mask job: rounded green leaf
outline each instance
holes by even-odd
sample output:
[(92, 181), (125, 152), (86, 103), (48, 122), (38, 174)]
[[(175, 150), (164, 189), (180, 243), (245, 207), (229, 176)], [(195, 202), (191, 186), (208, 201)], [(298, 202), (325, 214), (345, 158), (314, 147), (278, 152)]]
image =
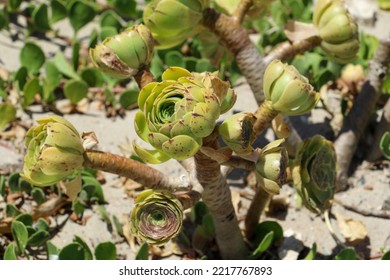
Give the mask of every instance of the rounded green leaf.
[(122, 27), (121, 20), (117, 13), (112, 10), (108, 10), (104, 12), (103, 12), (100, 17), (100, 26), (103, 27), (107, 27), (107, 26), (115, 28), (118, 32)]
[(358, 257), (356, 251), (352, 248), (348, 248), (344, 249), (336, 255), (335, 260), (356, 260)]
[(5, 12), (6, 11), (2, 11), (1, 13), (0, 11), (0, 30), (8, 26), (9, 21), (8, 16)]
[(17, 70), (17, 71), (14, 76), (14, 81), (17, 82), (19, 89), (23, 89), (24, 86), (27, 80), (28, 74), (27, 68), (23, 66)]
[(32, 20), (35, 27), (38, 31), (45, 32), (51, 29), (50, 24), (49, 26), (48, 11), (48, 6), (45, 4), (41, 4), (37, 6), (36, 6), (32, 14)]
[(19, 252), (23, 254), (28, 241), (28, 232), (26, 227), (22, 222), (18, 221), (13, 221), (11, 226), (11, 230), (13, 237), (16, 242)]
[(135, 0), (108, 0), (107, 2), (115, 8), (121, 15), (128, 16), (132, 16), (136, 15), (136, 8), (137, 4)]
[(58, 258), (59, 250), (52, 242), (48, 241), (46, 244), (46, 246), (47, 256), (49, 260), (57, 260)]
[(115, 260), (116, 258), (116, 249), (115, 245), (111, 242), (105, 242), (98, 244), (95, 249), (95, 256), (97, 260)]
[(67, 245), (60, 251), (58, 256), (59, 260), (84, 260), (85, 258), (84, 259), (85, 254), (83, 246), (78, 243), (74, 242)]
[(28, 240), (28, 245), (33, 247), (37, 247), (40, 246), (50, 239), (50, 237), (51, 237), (49, 232), (44, 230), (38, 230), (38, 231), (31, 235)]
[(19, 172), (15, 172), (11, 174), (8, 179), (8, 185), (11, 193), (20, 192), (20, 176)]
[(50, 228), (48, 223), (47, 223), (45, 219), (41, 218), (39, 218), (39, 219), (34, 226), (35, 229), (39, 231), (40, 230), (49, 231)]
[(22, 213), (14, 204), (7, 204), (6, 207), (5, 211), (6, 213), (6, 217), (16, 217)]
[(169, 52), (165, 55), (165, 61), (166, 65), (171, 66), (176, 66), (180, 67), (185, 68), (186, 64), (186, 63), (183, 56), (180, 52), (174, 50)]
[(11, 122), (16, 119), (16, 109), (12, 104), (8, 103), (4, 103), (0, 104), (0, 132)]
[(33, 222), (33, 219), (31, 215), (26, 213), (23, 213), (21, 214), (14, 218), (16, 219), (13, 221), (18, 221), (23, 223), (26, 226), (32, 226)]
[(80, 75), (83, 81), (85, 81), (88, 85), (90, 87), (98, 87), (102, 86), (104, 82), (104, 78), (101, 71), (100, 71), (96, 68), (85, 68), (81, 71)]
[(45, 64), (45, 69), (48, 85), (48, 86), (51, 91), (55, 89), (59, 84), (61, 82), (62, 76), (61, 72), (60, 72), (56, 66), (54, 61), (47, 61)]
[(117, 32), (116, 28), (115, 28), (111, 26), (105, 26), (101, 28), (100, 37), (101, 40), (103, 40), (109, 37), (115, 36), (117, 33)]
[(92, 260), (93, 258), (92, 252), (91, 251), (88, 245), (81, 237), (77, 236), (75, 236), (73, 241), (80, 244), (83, 247), (84, 251), (84, 260)]
[(380, 144), (380, 148), (382, 152), (387, 159), (390, 159), (390, 133), (389, 131), (385, 133), (384, 133), (381, 139)]
[(30, 105), (34, 100), (36, 94), (40, 94), (42, 90), (41, 86), (39, 83), (39, 79), (37, 78), (33, 78), (27, 82), (23, 88), (23, 106), (26, 107)]
[(20, 61), (22, 66), (25, 66), (30, 73), (37, 73), (45, 61), (45, 55), (41, 48), (36, 44), (31, 42), (26, 42), (22, 49), (21, 48), (20, 57)]
[(74, 1), (71, 5), (69, 9), (68, 16), (71, 24), (75, 32), (76, 32), (86, 25), (88, 23), (94, 19), (96, 13), (93, 7), (89, 4), (85, 2), (81, 1)]
[(128, 108), (133, 105), (137, 103), (139, 91), (137, 90), (125, 90), (121, 95), (119, 99), (119, 102), (124, 109)]
[(69, 64), (64, 55), (62, 52), (57, 52), (54, 58), (54, 62), (57, 69), (64, 75), (70, 78), (77, 79), (79, 78), (77, 74), (71, 65)]
[(64, 87), (64, 95), (74, 104), (78, 103), (81, 100), (87, 96), (88, 90), (88, 84), (83, 81), (79, 80), (71, 80), (67, 81)]
[(266, 221), (261, 223), (260, 223), (256, 226), (255, 230), (256, 240), (255, 238), (255, 243), (259, 243), (269, 232), (274, 232), (273, 239), (274, 242), (278, 242), (282, 240), (283, 238), (283, 230), (279, 223), (272, 221)]
[(256, 258), (259, 256), (269, 248), (272, 243), (274, 234), (274, 232), (272, 231), (267, 234), (266, 234), (259, 244), (258, 246), (252, 254), (251, 258)]

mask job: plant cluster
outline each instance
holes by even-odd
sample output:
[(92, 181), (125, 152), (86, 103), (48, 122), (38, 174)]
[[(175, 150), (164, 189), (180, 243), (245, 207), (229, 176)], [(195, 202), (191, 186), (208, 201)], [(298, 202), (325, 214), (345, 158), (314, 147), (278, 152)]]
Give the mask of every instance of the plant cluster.
[[(47, 3), (8, 1), (0, 16), (0, 28), (7, 29), (9, 24), (21, 17), (28, 20), (28, 34), (60, 39), (73, 48), (70, 63), (60, 51), (48, 60), (37, 43), (26, 42), (20, 53), (21, 68), (0, 79), (0, 129), (4, 129), (16, 122), (16, 107), (27, 111), (30, 104), (39, 104), (58, 113), (57, 100), (69, 99), (70, 112), (80, 111), (82, 100), (101, 99), (109, 114), (123, 113), (127, 109), (138, 108), (134, 120), (135, 132), (151, 149), (133, 142), (134, 155), (129, 158), (97, 150), (92, 136), (79, 133), (64, 117), (53, 115), (41, 119), (25, 133), (26, 150), (23, 171), (0, 180), (0, 194), (10, 202), (12, 194), (21, 199), (24, 191), (37, 206), (31, 214), (22, 212), (12, 203), (7, 204), (4, 219), (0, 219), (0, 234), (11, 234), (13, 240), (4, 251), (4, 259), (28, 258), (38, 249), (46, 248), (49, 259), (116, 259), (115, 245), (111, 242), (96, 244), (94, 254), (82, 238), (75, 236), (73, 242), (60, 250), (49, 241), (51, 234), (48, 223), (44, 219), (64, 207), (71, 207), (73, 220), (82, 223), (84, 210), (94, 204), (105, 204), (102, 188), (93, 170), (100, 170), (124, 176), (141, 184), (144, 190), (136, 195), (132, 212), (129, 216), (130, 226), (126, 232), (116, 216), (110, 217), (103, 207), (98, 208), (102, 217), (121, 236), (135, 236), (142, 244), (137, 255), (137, 259), (148, 258), (148, 246), (162, 246), (173, 240), (190, 243), (198, 258), (249, 259), (265, 258), (265, 253), (283, 240), (283, 230), (276, 222), (266, 221), (259, 223), (260, 216), (284, 184), (289, 183), (294, 186), (304, 207), (324, 217), (332, 235), (343, 249), (335, 259), (357, 259), (356, 252), (338, 240), (329, 221), (335, 192), (346, 189), (350, 164), (373, 112), (378, 108), (383, 110), (384, 125), (376, 125), (376, 159), (389, 156), (389, 103), (385, 94), (389, 89), (390, 43), (359, 33), (358, 26), (343, 2), (336, 0), (317, 0), (313, 7), (307, 0), (266, 1), (258, 0), (151, 0), (141, 6), (132, 1), (107, 1), (107, 5), (98, 5), (95, 1), (77, 0), (69, 1), (54, 0)], [(341, 123), (335, 124), (334, 142), (319, 135), (301, 140), (289, 117), (308, 114), (320, 104), (334, 116), (341, 116)], [(245, 217), (245, 227), (241, 228), (233, 206), (227, 176), (235, 167), (253, 173), (255, 193)], [(240, 75), (246, 79), (258, 103), (256, 112), (237, 112), (219, 122), (221, 115), (231, 110), (237, 99), (233, 86)], [(151, 166), (174, 159), (187, 170), (187, 181), (159, 171)], [(328, 108), (326, 93), (329, 81), (340, 77), (333, 85), (344, 89), (337, 108)], [(87, 45), (78, 38), (79, 31), (97, 16), (100, 27), (92, 31)], [(55, 24), (68, 18), (74, 32), (72, 39), (55, 32)], [(256, 139), (269, 128), (273, 128), (275, 140), (263, 147), (256, 146)], [(348, 63), (360, 64), (367, 73), (366, 77), (355, 75), (356, 68), (342, 72), (343, 65)], [(315, 244), (305, 259), (315, 259), (316, 249)], [(249, 32), (259, 33), (258, 43), (250, 39)], [(184, 219), (189, 211), (192, 228)], [(389, 259), (389, 253), (383, 253), (383, 259)], [(217, 245), (217, 252), (212, 252), (212, 245)]]

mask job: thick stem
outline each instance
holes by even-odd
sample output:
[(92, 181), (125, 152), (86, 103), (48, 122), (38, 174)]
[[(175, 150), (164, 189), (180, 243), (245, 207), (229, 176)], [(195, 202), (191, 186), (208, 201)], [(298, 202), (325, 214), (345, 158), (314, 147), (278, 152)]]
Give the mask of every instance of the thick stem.
[(245, 229), (246, 227), (245, 233), (246, 237), (248, 240), (252, 240), (254, 236), (254, 234), (255, 228), (259, 221), (261, 215), (267, 206), (272, 196), (267, 192), (264, 190), (260, 182), (258, 180), (257, 185), (257, 190), (255, 195), (252, 200), (245, 219)]
[(273, 119), (277, 116), (279, 112), (272, 108), (271, 102), (270, 102), (266, 100), (260, 105), (258, 109), (255, 113), (256, 120), (253, 126), (253, 132), (255, 136), (256, 137), (263, 132), (266, 128), (270, 126)]
[(146, 68), (142, 69), (134, 76), (134, 78), (138, 85), (140, 89), (141, 89), (148, 84), (154, 81), (155, 81), (155, 79), (152, 73)]
[(179, 199), (182, 204), (184, 210), (192, 207), (199, 201), (201, 197), (201, 193), (197, 192), (198, 191), (191, 190), (191, 191), (179, 193), (175, 193), (175, 196)]
[(245, 16), (251, 7), (253, 3), (253, 0), (241, 0), (232, 15), (236, 18), (237, 22), (242, 23), (243, 20)]
[[(246, 259), (249, 255), (240, 230), (234, 208), (232, 204), (231, 195), (230, 191), (226, 184), (226, 180), (221, 173), (219, 164), (199, 151), (195, 156), (195, 162), (197, 177), (204, 189), (202, 196), (203, 201), (207, 206), (210, 213), (213, 219), (216, 233), (216, 240), (219, 247), (220, 253), (223, 259)], [(217, 149), (216, 137), (212, 139), (207, 139), (204, 141), (204, 145)]]
[(335, 147), (339, 169), (337, 177), (337, 190), (344, 190), (347, 185), (348, 173), (350, 164), (359, 142), (366, 128), (370, 118), (375, 109), (378, 100), (381, 94), (381, 90), (384, 79), (388, 71), (390, 60), (390, 40), (381, 41), (374, 57), (370, 62), (369, 68), (366, 80), (349, 113), (345, 119), (341, 130), (335, 142)]
[(149, 166), (128, 158), (113, 154), (100, 151), (87, 150), (84, 155), (85, 160), (84, 162), (84, 166), (123, 176), (131, 179), (143, 185), (147, 188), (159, 189), (168, 189), (174, 191), (186, 187), (180, 179), (181, 178), (166, 175), (159, 171)]
[(388, 99), (383, 109), (383, 113), (380, 121), (378, 125), (376, 126), (375, 131), (374, 140), (370, 150), (368, 154), (367, 160), (371, 162), (373, 162), (380, 159), (383, 155), (381, 150), (379, 146), (380, 146), (380, 142), (382, 137), (385, 132), (390, 131), (390, 99)]
[(238, 156), (232, 156), (228, 161), (221, 163), (222, 165), (227, 166), (234, 168), (237, 168), (252, 171), (255, 169), (255, 165), (254, 162), (244, 159)]

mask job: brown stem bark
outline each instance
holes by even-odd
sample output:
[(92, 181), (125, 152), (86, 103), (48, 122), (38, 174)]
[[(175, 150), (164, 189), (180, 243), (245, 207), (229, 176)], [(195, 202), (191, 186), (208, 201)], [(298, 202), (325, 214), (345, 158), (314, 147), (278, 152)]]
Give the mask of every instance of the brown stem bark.
[(168, 176), (157, 170), (149, 166), (128, 158), (113, 154), (100, 151), (87, 150), (84, 155), (85, 160), (84, 162), (84, 166), (96, 169), (126, 177), (138, 182), (146, 187), (155, 189), (159, 188), (174, 191), (185, 187), (182, 181), (177, 177)]
[(251, 7), (253, 3), (253, 0), (241, 0), (232, 15), (237, 21), (237, 22), (242, 23), (243, 20), (245, 16)]
[(381, 119), (379, 123), (376, 127), (375, 129), (374, 140), (370, 150), (368, 154), (367, 159), (368, 161), (373, 162), (380, 159), (383, 155), (381, 150), (379, 146), (380, 146), (380, 142), (382, 137), (385, 132), (390, 131), (390, 99), (388, 99), (383, 109), (383, 113)]
[[(237, 218), (232, 204), (230, 191), (226, 184), (226, 179), (222, 176), (219, 163), (211, 159), (199, 151), (195, 156), (195, 162), (197, 177), (204, 189), (202, 194), (202, 198), (208, 209), (213, 219), (216, 233), (216, 239), (220, 252), (222, 259), (246, 259), (248, 256), (248, 252), (239, 228)], [(217, 149), (218, 145), (215, 136), (211, 139), (209, 138), (204, 140), (204, 145)]]
[(253, 126), (253, 132), (255, 136), (256, 137), (263, 132), (266, 128), (270, 126), (273, 119), (277, 116), (279, 112), (273, 109), (271, 102), (270, 102), (266, 100), (260, 105), (258, 109), (255, 113), (256, 120)]
[(245, 233), (246, 237), (248, 240), (252, 240), (254, 236), (253, 237), (255, 229), (255, 228), (259, 221), (261, 215), (267, 206), (268, 203), (271, 198), (271, 195), (264, 190), (259, 181), (257, 184), (257, 190), (255, 195), (253, 198), (249, 208), (245, 219)]
[(339, 167), (337, 178), (337, 190), (344, 190), (347, 186), (348, 173), (350, 164), (359, 142), (366, 128), (372, 113), (375, 111), (375, 107), (380, 96), (384, 79), (388, 71), (390, 60), (390, 40), (381, 41), (374, 57), (370, 62), (369, 68), (366, 80), (360, 92), (349, 113), (345, 119), (341, 130), (334, 144), (337, 156), (338, 167)]

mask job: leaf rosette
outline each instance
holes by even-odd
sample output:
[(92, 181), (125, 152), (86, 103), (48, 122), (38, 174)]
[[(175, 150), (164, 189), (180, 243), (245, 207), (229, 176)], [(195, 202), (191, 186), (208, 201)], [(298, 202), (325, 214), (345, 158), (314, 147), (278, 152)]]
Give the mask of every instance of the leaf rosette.
[(150, 244), (155, 245), (163, 245), (171, 239), (178, 235), (182, 227), (183, 215), (183, 208), (181, 203), (171, 192), (164, 190), (145, 190), (139, 194), (135, 200), (135, 204), (130, 217), (130, 223), (132, 231), (137, 237)]
[(32, 184), (38, 186), (45, 186), (54, 184), (64, 179), (83, 166), (84, 158), (84, 149), (82, 145), (82, 141), (79, 134), (72, 124), (60, 116), (53, 115), (36, 121), (38, 124), (30, 128), (27, 133), (25, 141), (27, 148), (27, 153), (24, 159), (23, 171), (20, 175)]
[(197, 73), (191, 73), (185, 69), (177, 67), (170, 67), (163, 73), (161, 82), (153, 82), (145, 86), (141, 91), (138, 98), (138, 103), (140, 110), (135, 117), (135, 129), (139, 137), (153, 146), (157, 150), (147, 150), (134, 143), (134, 150), (143, 160), (149, 163), (161, 163), (171, 158), (182, 160), (192, 156), (202, 147), (202, 138), (209, 136), (214, 130), (216, 122), (220, 115), (232, 107), (236, 99), (236, 95), (227, 82), (222, 81), (216, 74), (206, 72), (201, 74)]
[(298, 150), (294, 164), (292, 175), (295, 188), (302, 199), (303, 204), (311, 211), (315, 213), (321, 213), (330, 208), (334, 195), (336, 183), (336, 154), (332, 142), (327, 140), (323, 136), (317, 135), (313, 137), (306, 139)]

